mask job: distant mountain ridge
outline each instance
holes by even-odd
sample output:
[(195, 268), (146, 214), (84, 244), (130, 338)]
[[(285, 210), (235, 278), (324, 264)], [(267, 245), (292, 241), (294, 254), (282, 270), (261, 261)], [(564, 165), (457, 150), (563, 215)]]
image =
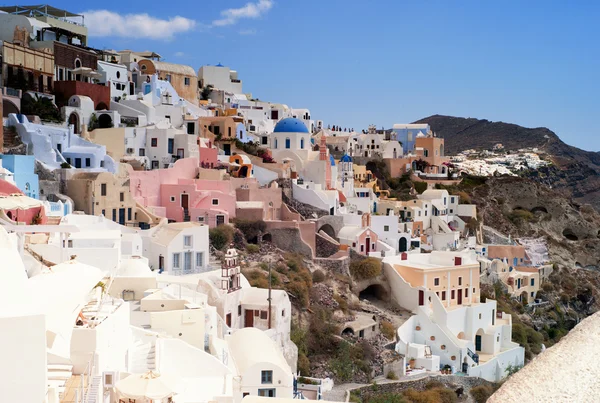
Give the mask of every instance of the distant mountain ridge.
[(566, 144), (553, 132), (546, 128), (527, 128), (513, 124), (501, 122), (492, 122), (484, 119), (466, 118), (438, 115), (433, 115), (419, 120), (413, 123), (427, 123), (437, 135), (445, 139), (445, 147), (448, 154), (454, 154), (467, 149), (491, 149), (495, 144), (500, 143), (507, 149), (514, 150), (530, 147), (536, 147), (543, 150), (551, 156), (555, 166), (548, 169), (541, 169), (539, 173), (534, 173), (532, 178), (553, 188), (568, 190), (576, 202), (583, 203), (590, 203), (600, 212), (600, 152), (589, 152)]

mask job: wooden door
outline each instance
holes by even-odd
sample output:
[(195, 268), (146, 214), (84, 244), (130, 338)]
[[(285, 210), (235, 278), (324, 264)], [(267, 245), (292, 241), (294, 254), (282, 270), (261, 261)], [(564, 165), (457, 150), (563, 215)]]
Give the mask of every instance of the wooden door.
[(462, 305), (462, 289), (458, 289), (457, 292), (457, 301), (458, 305)]
[(254, 311), (252, 310), (245, 310), (245, 318), (244, 327), (253, 327), (254, 315)]
[(424, 292), (423, 290), (419, 290), (419, 306), (423, 306), (424, 304)]
[(365, 251), (366, 249), (366, 254), (368, 255), (371, 249), (371, 240), (370, 238), (366, 238), (366, 246)]
[(189, 207), (189, 195), (187, 194), (182, 194), (181, 197), (181, 206), (182, 208), (187, 210)]
[(482, 339), (481, 335), (476, 335), (475, 342), (476, 351), (481, 351)]
[(226, 325), (229, 327), (231, 327), (231, 313), (228, 313), (226, 316)]
[(160, 255), (159, 258), (159, 270), (164, 270), (164, 256)]

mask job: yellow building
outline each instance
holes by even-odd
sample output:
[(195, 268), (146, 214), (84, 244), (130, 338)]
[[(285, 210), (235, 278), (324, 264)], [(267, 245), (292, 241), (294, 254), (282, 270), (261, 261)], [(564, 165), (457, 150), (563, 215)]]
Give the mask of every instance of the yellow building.
[(198, 80), (195, 72), (193, 68), (189, 66), (163, 62), (155, 60), (144, 59), (137, 62), (142, 76), (148, 76), (156, 74), (160, 80), (164, 80), (169, 82), (177, 92), (179, 96), (185, 99), (194, 105), (198, 105), (199, 101), (198, 86)]
[(4, 41), (1, 49), (2, 53), (2, 86), (24, 90), (29, 90), (38, 92), (51, 94), (53, 91), (54, 63), (54, 55), (51, 49), (35, 49)]
[(130, 192), (128, 172), (124, 164), (119, 164), (119, 174), (114, 174), (107, 172), (87, 172), (77, 173), (67, 180), (67, 195), (73, 200), (75, 209), (90, 215), (103, 215), (108, 218), (123, 225), (129, 224), (132, 225), (140, 221), (147, 221), (141, 217), (136, 217), (137, 213), (136, 202)]

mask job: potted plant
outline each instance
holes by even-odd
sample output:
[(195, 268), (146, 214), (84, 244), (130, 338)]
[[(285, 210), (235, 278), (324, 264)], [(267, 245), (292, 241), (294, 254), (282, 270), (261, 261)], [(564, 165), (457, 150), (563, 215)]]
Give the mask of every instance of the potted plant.
[(412, 369), (414, 369), (416, 361), (417, 360), (413, 357), (412, 356), (409, 360), (409, 367)]

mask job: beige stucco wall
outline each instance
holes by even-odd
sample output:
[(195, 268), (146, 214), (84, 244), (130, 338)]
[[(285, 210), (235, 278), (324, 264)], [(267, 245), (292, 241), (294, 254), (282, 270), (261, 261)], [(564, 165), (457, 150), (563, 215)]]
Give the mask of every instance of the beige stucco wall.
[[(77, 174), (67, 181), (67, 195), (73, 199), (75, 210), (83, 211), (87, 214), (101, 215), (104, 209), (105, 218), (113, 219), (113, 210), (116, 210), (116, 219), (118, 222), (119, 216), (119, 209), (125, 208), (125, 222), (128, 223), (136, 221), (135, 215), (136, 211), (136, 203), (129, 190), (127, 171), (124, 164), (120, 164), (119, 174), (114, 175), (108, 172), (100, 173), (94, 178), (89, 177), (88, 174)], [(106, 184), (106, 196), (101, 195), (102, 184)], [(131, 209), (131, 220), (128, 219), (128, 209)], [(123, 195), (123, 201), (121, 201), (121, 192)], [(92, 199), (95, 204), (92, 206)]]
[(125, 128), (109, 128), (105, 129), (97, 129), (90, 132), (89, 133), (90, 140), (97, 144), (105, 146), (107, 154), (113, 158), (116, 162), (120, 162), (125, 152)]

